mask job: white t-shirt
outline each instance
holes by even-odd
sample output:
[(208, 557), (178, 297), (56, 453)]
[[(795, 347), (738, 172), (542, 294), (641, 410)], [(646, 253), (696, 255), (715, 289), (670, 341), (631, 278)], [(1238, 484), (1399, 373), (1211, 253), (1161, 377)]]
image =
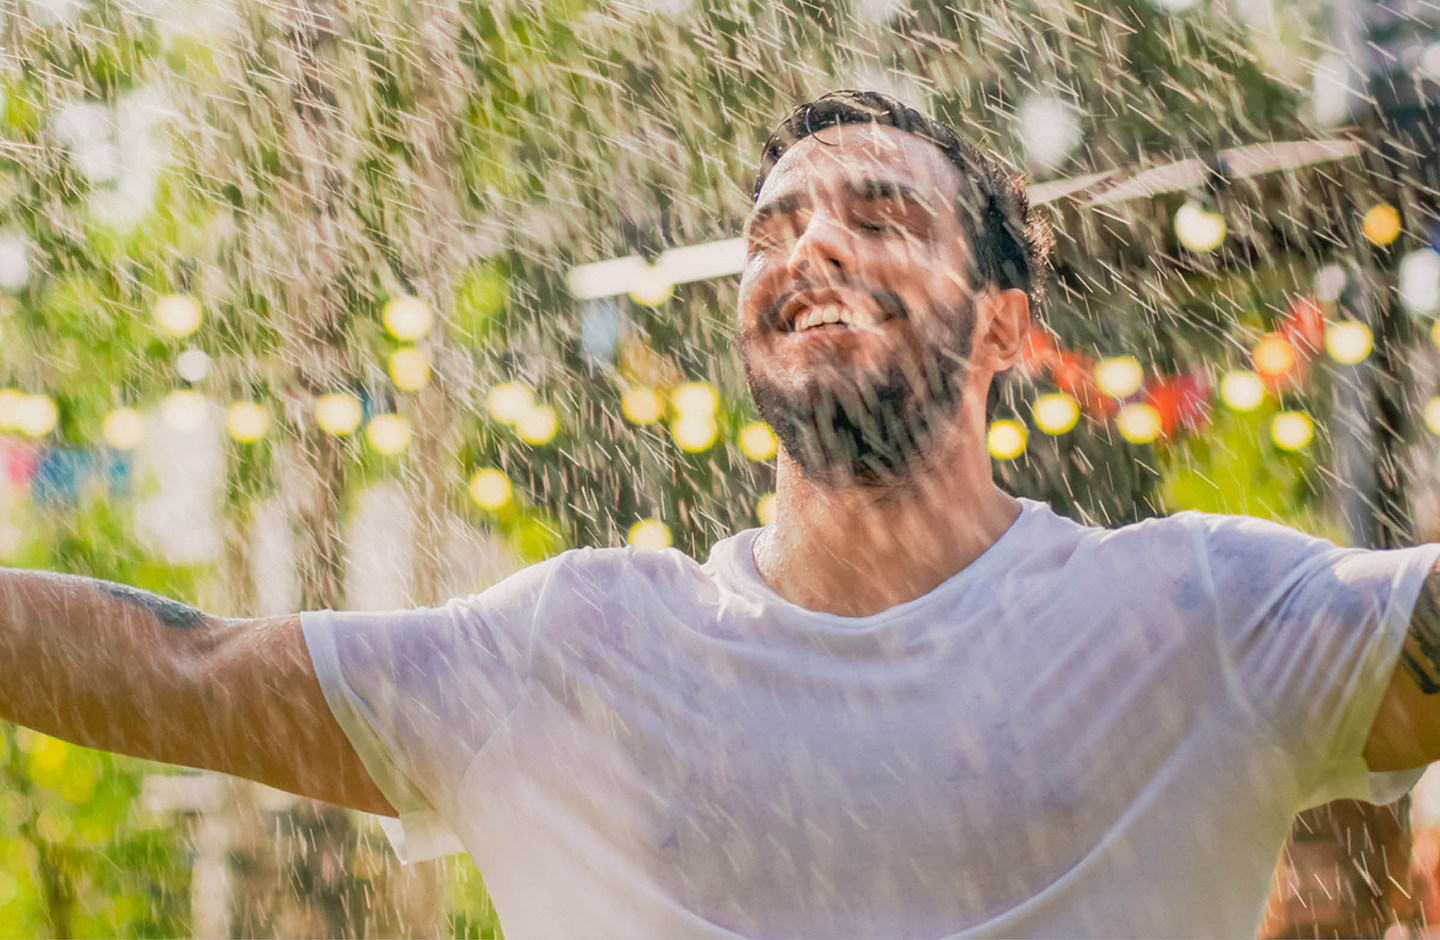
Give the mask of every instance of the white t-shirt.
[(1360, 754), (1437, 545), (1383, 553), (1341, 548), (1268, 522), (1188, 512), (1114, 530), (1081, 526), (1028, 499), (1016, 523), (977, 560), (926, 595), (869, 617), (849, 618), (805, 610), (778, 597), (759, 577), (750, 554), (756, 529), (719, 542), (703, 565), (677, 551), (575, 550), (525, 570), (483, 593), (425, 611), (305, 614), (304, 630), (327, 701), (401, 819), (390, 829), (398, 851), (413, 860), (464, 848), (482, 871), (508, 937), (633, 937), (1254, 936), (1282, 843), (1297, 810), (1338, 797), (1393, 801), (1420, 773), (1369, 774)]

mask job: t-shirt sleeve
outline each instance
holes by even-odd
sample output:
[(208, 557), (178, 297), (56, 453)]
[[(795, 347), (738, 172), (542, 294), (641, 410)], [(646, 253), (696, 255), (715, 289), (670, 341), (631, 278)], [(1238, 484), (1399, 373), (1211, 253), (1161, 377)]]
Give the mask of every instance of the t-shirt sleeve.
[(380, 820), (402, 861), (419, 861), (463, 850), (447, 820), (453, 816), (459, 786), (472, 760), (518, 704), (528, 678), (535, 607), (554, 560), (518, 572), (483, 593), (450, 601), (442, 607), (382, 612), (315, 611), (300, 615), (305, 638), (325, 699), (380, 790), (397, 810), (399, 820)]
[(1345, 548), (1274, 523), (1252, 518), (1196, 514), (1222, 648), (1233, 686), (1261, 729), (1289, 756), (1303, 796), (1302, 808), (1345, 797), (1383, 803), (1398, 799), (1418, 778), (1422, 770), (1371, 774), (1361, 754), (1394, 668), (1423, 581), (1440, 556), (1440, 545), (1381, 551)]

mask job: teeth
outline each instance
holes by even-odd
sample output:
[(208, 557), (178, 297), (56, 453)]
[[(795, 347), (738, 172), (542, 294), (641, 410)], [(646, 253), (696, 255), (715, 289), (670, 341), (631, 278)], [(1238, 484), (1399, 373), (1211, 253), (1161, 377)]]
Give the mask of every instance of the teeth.
[(839, 322), (846, 325), (852, 324), (853, 320), (853, 313), (847, 308), (841, 310), (839, 316)]
[(822, 309), (823, 317), (823, 322), (827, 324), (840, 322), (841, 312), (840, 308), (833, 306), (828, 306)]
[(819, 307), (813, 308), (801, 314), (794, 322), (793, 330), (797, 332), (831, 324), (840, 324), (858, 329), (867, 330), (875, 328), (876, 320), (869, 312), (853, 310), (844, 306), (833, 304), (829, 304)]

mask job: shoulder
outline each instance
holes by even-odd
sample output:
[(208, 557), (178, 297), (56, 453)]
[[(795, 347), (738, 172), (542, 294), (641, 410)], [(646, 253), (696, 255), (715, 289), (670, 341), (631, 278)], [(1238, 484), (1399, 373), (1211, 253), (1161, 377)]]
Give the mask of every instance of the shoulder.
[(621, 593), (633, 600), (634, 590), (646, 587), (661, 589), (676, 587), (703, 577), (702, 567), (694, 559), (675, 549), (652, 551), (626, 548), (580, 548), (570, 550), (517, 572), (479, 595), (485, 604), (521, 602), (533, 606), (555, 601), (578, 600), (593, 605)]

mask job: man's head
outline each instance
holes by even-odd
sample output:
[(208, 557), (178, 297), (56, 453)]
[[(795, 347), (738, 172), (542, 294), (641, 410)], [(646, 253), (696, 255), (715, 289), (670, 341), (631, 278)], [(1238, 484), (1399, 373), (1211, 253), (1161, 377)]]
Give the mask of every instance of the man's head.
[(1049, 229), (1030, 212), (1023, 188), (948, 128), (879, 93), (841, 91), (797, 108), (766, 143), (754, 192), (755, 206), (746, 226), (747, 259), (740, 292), (740, 347), (749, 385), (762, 417), (774, 428), (790, 458), (811, 478), (828, 484), (895, 482), (907, 476), (932, 439), (971, 412), (983, 431), (985, 396), (994, 375), (1013, 364), (1029, 322), (1028, 307), (1040, 300), (1051, 244)]

